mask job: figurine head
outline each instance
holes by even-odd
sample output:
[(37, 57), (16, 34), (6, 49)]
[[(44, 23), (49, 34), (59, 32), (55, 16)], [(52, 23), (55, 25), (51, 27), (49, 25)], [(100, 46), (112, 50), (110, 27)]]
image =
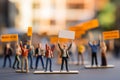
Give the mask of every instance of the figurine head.
[(8, 48), (10, 48), (10, 43), (7, 43), (6, 46)]
[(97, 43), (94, 39), (93, 44), (94, 45), (98, 44)]
[(101, 43), (101, 46), (106, 46), (105, 42), (103, 40)]
[(50, 46), (47, 46), (48, 50), (52, 49), (50, 47)]
[(16, 48), (19, 48), (19, 44), (17, 42), (16, 44)]
[(38, 43), (38, 48), (41, 48), (42, 47), (41, 43)]
[(67, 45), (65, 44), (63, 44), (63, 49), (67, 49)]
[(31, 40), (28, 40), (28, 45), (31, 45)]
[(25, 43), (23, 47), (24, 47), (25, 50), (27, 47), (27, 45)]

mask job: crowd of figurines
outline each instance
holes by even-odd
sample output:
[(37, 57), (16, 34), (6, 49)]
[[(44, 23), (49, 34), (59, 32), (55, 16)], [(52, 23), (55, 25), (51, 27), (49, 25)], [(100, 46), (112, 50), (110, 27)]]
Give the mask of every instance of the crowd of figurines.
[[(58, 46), (61, 53), (60, 57), (62, 61), (61, 60), (62, 64), (61, 62), (61, 67), (60, 71), (63, 71), (63, 66), (65, 65), (67, 73), (68, 71), (69, 73), (68, 64), (68, 60), (70, 57), (70, 49), (72, 45), (73, 41), (73, 40), (70, 42), (69, 47), (66, 43), (62, 45), (61, 44), (58, 40), (58, 44), (57, 46), (53, 45), (51, 46), (47, 44), (45, 45), (45, 49), (42, 48), (42, 44), (40, 43), (37, 44), (37, 48), (35, 50), (33, 45), (32, 45), (30, 40), (29, 39), (28, 44), (23, 44), (23, 42), (21, 41), (18, 43), (16, 43), (15, 52), (16, 53), (15, 58), (13, 65), (11, 65), (11, 56), (13, 53), (13, 51), (11, 47), (10, 48), (10, 43), (7, 43), (4, 49), (4, 58), (3, 69), (6, 65), (6, 61), (8, 58), (9, 62), (9, 66), (13, 68), (14, 69), (21, 69), (21, 71), (24, 71), (24, 68), (26, 72), (29, 72), (29, 68), (30, 67), (30, 69), (33, 69), (33, 54), (35, 54), (36, 58), (35, 67), (34, 69), (37, 69), (38, 67), (38, 63), (40, 59), (41, 61), (42, 67), (45, 72), (47, 71), (48, 63), (49, 65), (49, 71), (52, 72), (52, 59), (54, 56), (54, 51), (55, 47), (57, 47)], [(98, 46), (100, 50), (101, 48), (101, 66), (107, 66), (106, 55), (106, 45), (104, 41), (100, 41), (99, 39), (98, 44), (95, 40), (92, 42), (89, 41), (88, 44), (91, 49), (91, 66), (93, 66), (95, 61), (96, 66), (98, 66), (97, 56), (98, 48)], [(79, 65), (80, 58), (81, 56), (81, 64), (84, 64), (84, 59), (83, 54), (85, 50), (85, 47), (81, 44), (77, 44), (78, 52), (78, 60), (77, 64)], [(46, 57), (46, 63), (44, 63), (43, 56)], [(30, 62), (30, 66), (29, 66), (28, 65), (28, 58)], [(22, 58), (19, 57), (22, 56)]]

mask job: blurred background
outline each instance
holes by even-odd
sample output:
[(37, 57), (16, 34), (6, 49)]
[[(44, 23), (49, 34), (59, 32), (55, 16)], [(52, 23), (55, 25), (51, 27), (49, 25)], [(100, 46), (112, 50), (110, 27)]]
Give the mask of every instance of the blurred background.
[[(44, 44), (45, 42), (49, 42), (51, 36), (57, 36), (57, 35), (60, 30), (67, 29), (72, 26), (76, 25), (89, 20), (97, 18), (99, 20), (99, 24), (100, 24), (98, 28), (87, 31), (86, 33), (81, 36), (80, 37), (81, 40), (86, 42), (87, 42), (88, 34), (90, 33), (97, 38), (100, 33), (100, 32), (110, 30), (119, 30), (120, 28), (120, 0), (0, 0), (0, 34), (16, 33), (20, 35), (20, 41), (21, 39), (26, 41), (28, 39), (25, 34), (26, 34), (28, 26), (32, 26), (33, 28), (33, 44), (34, 44), (39, 41), (40, 41)], [(106, 41), (107, 45), (109, 51), (113, 53), (114, 56), (119, 57), (120, 51), (120, 39), (115, 39), (117, 40), (110, 40)], [(0, 53), (2, 54), (2, 47), (1, 45)], [(2, 44), (1, 41), (0, 44)]]

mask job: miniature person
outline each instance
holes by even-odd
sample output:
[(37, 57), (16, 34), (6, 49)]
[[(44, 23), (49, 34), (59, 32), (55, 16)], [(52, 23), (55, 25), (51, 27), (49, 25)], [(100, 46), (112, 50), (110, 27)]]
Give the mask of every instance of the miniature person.
[(91, 66), (95, 65), (94, 64), (94, 59), (97, 67), (98, 66), (97, 55), (98, 48), (100, 45), (100, 39), (97, 45), (97, 42), (94, 40), (91, 44), (90, 42), (88, 43), (91, 48), (92, 54), (92, 61)]
[(31, 49), (27, 49), (27, 45), (25, 43), (22, 48), (22, 42), (21, 40), (20, 45), (22, 52), (22, 58), (21, 69), (23, 73), (24, 69), (24, 64), (25, 66), (27, 74), (29, 72), (28, 63), (28, 53), (30, 50)]
[(69, 51), (72, 45), (72, 41), (69, 47), (68, 48), (66, 44), (63, 45), (63, 47), (62, 49), (58, 40), (58, 46), (61, 52), (61, 57), (62, 59), (61, 70), (59, 71), (63, 71), (64, 62), (66, 67), (67, 73), (69, 71), (68, 68), (68, 61), (69, 55), (68, 51)]
[(31, 49), (28, 54), (28, 60), (30, 60), (30, 69), (33, 69), (33, 58), (34, 50), (34, 46), (32, 46), (31, 41), (30, 39), (28, 42), (27, 49), (30, 49), (31, 47)]
[(6, 65), (6, 61), (8, 58), (9, 62), (9, 67), (11, 67), (11, 60), (10, 56), (11, 56), (13, 52), (11, 46), (10, 48), (10, 43), (7, 43), (4, 49), (4, 60), (3, 69)]
[(80, 58), (81, 56), (81, 65), (84, 65), (84, 59), (83, 54), (85, 50), (85, 49), (84, 45), (80, 44), (78, 46), (78, 61), (77, 65), (79, 65)]
[(44, 68), (44, 64), (43, 60), (44, 50), (43, 51), (41, 43), (38, 43), (38, 46), (35, 51), (35, 54), (37, 58), (36, 59), (35, 69), (37, 69), (39, 60), (40, 58), (42, 65), (43, 70)]
[[(47, 71), (48, 63), (50, 63), (49, 68), (50, 72), (52, 72), (52, 64), (53, 52), (54, 49), (51, 49), (50, 46), (49, 47), (47, 43), (46, 45), (46, 52), (45, 57), (47, 58), (46, 61), (45, 73)], [(54, 48), (54, 47), (53, 46), (53, 48)]]
[(15, 66), (17, 62), (17, 69), (20, 69), (20, 57), (19, 57), (21, 54), (21, 49), (18, 43), (16, 45), (16, 51), (15, 49), (16, 53), (15, 58), (13, 65), (13, 69), (15, 69)]
[(101, 66), (107, 66), (106, 53), (107, 48), (105, 42), (103, 42), (105, 41), (101, 42), (101, 47), (100, 45), (101, 51)]

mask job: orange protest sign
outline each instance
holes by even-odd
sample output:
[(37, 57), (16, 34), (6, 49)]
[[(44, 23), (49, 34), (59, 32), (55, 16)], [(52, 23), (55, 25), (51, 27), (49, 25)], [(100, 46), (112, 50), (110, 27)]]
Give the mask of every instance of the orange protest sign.
[(120, 34), (119, 35), (119, 30), (115, 30), (113, 31), (109, 31), (103, 32), (103, 38), (104, 40), (111, 39), (118, 39)]
[(85, 35), (85, 31), (76, 31), (75, 34), (75, 38), (80, 38), (84, 33)]
[(32, 27), (28, 27), (28, 31), (27, 34), (28, 36), (32, 36)]
[(65, 43), (69, 41), (70, 39), (63, 38), (59, 38), (59, 40), (61, 43)]
[(57, 43), (58, 41), (58, 39), (61, 43), (65, 43), (69, 41), (71, 39), (62, 38), (54, 37), (50, 37), (50, 42), (53, 43)]
[(77, 35), (81, 35), (85, 34), (85, 31), (75, 31), (76, 36)]
[(75, 37), (76, 39), (81, 37), (81, 34), (76, 34)]
[(14, 41), (18, 41), (18, 34), (4, 34), (6, 35), (1, 35), (1, 42), (9, 42)]
[(85, 30), (84, 30), (80, 27), (76, 27), (78, 26), (74, 27), (70, 27), (69, 30), (74, 31), (75, 31), (75, 38), (80, 38), (81, 35), (85, 34)]
[(93, 29), (98, 27), (99, 25), (98, 19), (94, 19), (90, 21), (89, 21), (76, 25), (77, 26), (81, 27), (81, 29), (86, 30), (88, 30)]
[(50, 40), (51, 43), (56, 43), (58, 41), (58, 37), (51, 37)]
[(82, 26), (72, 26), (74, 27), (69, 27), (68, 30), (75, 31), (85, 31)]
[(84, 31), (84, 32), (91, 29), (97, 28), (99, 26), (99, 22), (98, 19), (93, 19), (93, 20), (85, 22), (79, 24), (68, 28), (68, 30), (75, 31)]

